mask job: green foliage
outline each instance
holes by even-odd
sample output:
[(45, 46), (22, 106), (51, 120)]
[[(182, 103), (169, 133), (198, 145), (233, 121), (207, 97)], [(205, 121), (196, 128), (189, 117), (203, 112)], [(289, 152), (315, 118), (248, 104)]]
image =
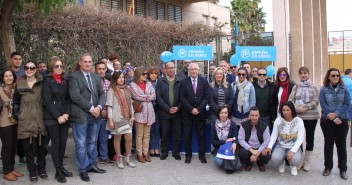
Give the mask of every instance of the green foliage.
[(68, 4), (78, 2), (75, 0), (0, 0), (0, 8), (2, 8), (4, 2), (9, 1), (14, 1), (15, 5), (15, 9), (17, 13), (17, 11), (22, 11), (25, 5), (26, 6), (28, 4), (33, 4), (39, 12), (48, 14), (51, 10), (59, 9), (64, 7)]

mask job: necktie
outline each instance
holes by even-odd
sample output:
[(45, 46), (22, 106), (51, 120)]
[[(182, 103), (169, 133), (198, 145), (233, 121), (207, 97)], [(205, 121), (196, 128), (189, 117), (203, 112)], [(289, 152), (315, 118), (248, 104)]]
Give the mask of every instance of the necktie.
[(89, 74), (85, 75), (87, 76), (88, 84), (90, 90), (93, 91), (92, 83), (91, 82), (90, 75)]
[(196, 80), (193, 80), (193, 86), (194, 94), (196, 94), (197, 84), (196, 85)]

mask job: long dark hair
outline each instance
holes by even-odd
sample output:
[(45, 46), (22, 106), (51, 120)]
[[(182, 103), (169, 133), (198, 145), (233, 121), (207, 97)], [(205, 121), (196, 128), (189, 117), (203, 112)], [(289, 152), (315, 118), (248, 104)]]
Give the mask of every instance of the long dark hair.
[(292, 117), (295, 118), (297, 115), (297, 113), (295, 109), (294, 104), (290, 101), (285, 101), (285, 103), (284, 101), (280, 107), (280, 114), (282, 118), (284, 118), (283, 111), (282, 113), (283, 107), (284, 106), (288, 106), (290, 108)]
[(240, 70), (244, 70), (246, 74), (246, 78), (248, 82), (250, 77), (248, 72), (246, 68), (245, 67), (241, 67), (237, 70), (237, 74)]
[(328, 87), (330, 83), (330, 78), (329, 80), (330, 72), (335, 71), (337, 71), (339, 74), (339, 80), (338, 84), (343, 85), (344, 85), (342, 78), (341, 80), (341, 75), (339, 70), (335, 68), (330, 68), (327, 72), (324, 79), (323, 84), (325, 87)]
[(115, 90), (117, 85), (117, 81), (118, 79), (121, 75), (122, 74), (124, 75), (124, 82), (123, 85), (127, 84), (126, 83), (126, 75), (124, 74), (123, 73), (122, 71), (117, 71), (117, 72), (115, 71), (112, 76), (110, 80), (111, 80), (110, 83), (110, 88), (114, 90)]
[(279, 76), (281, 73), (282, 72), (284, 71), (285, 72), (287, 77), (286, 80), (286, 81), (290, 81), (290, 76), (286, 67), (282, 67), (278, 69), (276, 75), (276, 80), (277, 78), (276, 83), (277, 86), (279, 82), (280, 81)]

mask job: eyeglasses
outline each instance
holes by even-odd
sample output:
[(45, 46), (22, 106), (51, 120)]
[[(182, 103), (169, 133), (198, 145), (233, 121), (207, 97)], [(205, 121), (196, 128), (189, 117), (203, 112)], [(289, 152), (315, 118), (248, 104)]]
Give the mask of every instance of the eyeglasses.
[(245, 77), (247, 75), (244, 73), (238, 73), (238, 76), (241, 77), (241, 76)]
[(30, 67), (26, 66), (25, 65), (24, 70), (28, 71), (27, 70), (33, 71), (37, 68), (33, 66)]
[(282, 77), (286, 77), (288, 75), (286, 74), (280, 74), (277, 76)]
[(60, 68), (63, 69), (65, 67), (62, 65), (55, 65), (54, 68), (56, 69)]
[(258, 73), (258, 76), (266, 76), (266, 74), (262, 74)]
[(335, 77), (338, 78), (341, 76), (339, 75), (330, 75), (330, 77), (335, 78)]
[(142, 73), (142, 75), (147, 76), (150, 74), (148, 73)]
[(236, 68), (236, 66), (231, 66), (230, 69)]
[(259, 71), (252, 71), (252, 73), (257, 73)]

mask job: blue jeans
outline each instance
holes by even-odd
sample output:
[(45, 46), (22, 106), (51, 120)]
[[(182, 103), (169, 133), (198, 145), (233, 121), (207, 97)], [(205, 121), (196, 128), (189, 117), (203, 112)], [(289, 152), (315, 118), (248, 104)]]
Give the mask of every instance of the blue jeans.
[[(107, 160), (108, 156), (108, 132), (106, 129), (107, 120), (103, 119), (100, 119), (98, 123), (97, 135), (99, 140), (99, 148), (100, 159), (103, 160)], [(96, 147), (95, 147), (93, 156), (98, 156), (98, 148)]]
[(95, 119), (92, 115), (88, 115), (87, 117), (87, 121), (84, 123), (80, 123), (72, 122), (72, 127), (75, 145), (76, 164), (79, 172), (84, 172), (86, 171), (96, 164), (97, 156), (97, 152), (93, 151), (96, 150), (97, 145), (97, 141), (98, 125)]
[(223, 163), (223, 159), (219, 158), (215, 156), (214, 157), (213, 159), (216, 166), (221, 167), (222, 163)]
[(150, 141), (149, 150), (159, 150), (160, 140), (160, 125), (157, 114), (156, 115), (156, 122), (151, 126), (150, 135)]

